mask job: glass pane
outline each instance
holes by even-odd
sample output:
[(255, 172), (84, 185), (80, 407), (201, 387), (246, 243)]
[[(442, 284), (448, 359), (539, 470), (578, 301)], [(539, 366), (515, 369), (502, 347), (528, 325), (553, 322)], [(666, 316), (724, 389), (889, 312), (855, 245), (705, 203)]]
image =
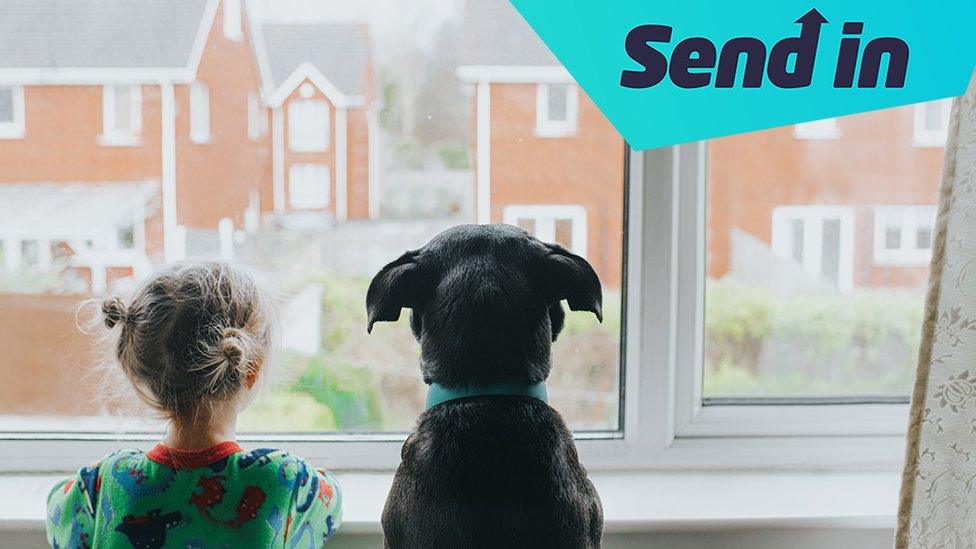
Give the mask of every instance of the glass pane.
[(937, 131), (945, 129), (947, 117), (944, 111), (948, 110), (944, 101), (935, 101), (927, 104), (924, 110), (925, 116), (925, 126), (927, 130)]
[[(539, 82), (491, 81), (490, 147), (478, 147), (478, 82), (461, 78), (463, 66), (510, 66), (517, 72), (556, 61), (510, 4), (493, 0), (451, 0), (419, 3), (365, 0), (358, 2), (243, 2), (244, 9), (264, 5), (243, 20), (261, 26), (264, 40), (253, 44), (246, 24), (241, 43), (229, 41), (219, 29), (209, 34), (197, 77), (207, 84), (144, 85), (144, 142), (87, 155), (101, 129), (101, 110), (57, 120), (58, 101), (69, 100), (71, 109), (101, 108), (101, 87), (78, 85), (66, 96), (58, 86), (32, 88), (28, 116), (35, 131), (22, 141), (0, 141), (11, 152), (0, 176), (0, 239), (9, 242), (6, 264), (21, 263), (21, 240), (58, 242), (43, 277), (17, 269), (0, 269), (0, 374), (16, 383), (0, 384), (0, 431), (147, 431), (163, 426), (132, 394), (101, 394), (99, 382), (109, 378), (121, 390), (117, 367), (100, 359), (103, 328), (96, 321), (88, 334), (77, 330), (75, 310), (86, 299), (128, 295), (157, 268), (181, 260), (229, 258), (254, 270), (282, 295), (282, 350), (267, 367), (268, 382), (241, 420), (240, 431), (308, 433), (408, 431), (423, 409), (426, 390), (418, 366), (420, 348), (409, 327), (410, 311), (366, 333), (365, 293), (373, 275), (386, 264), (452, 226), (485, 221), (503, 223), (506, 207), (520, 213), (511, 222), (582, 250), (604, 283), (603, 324), (589, 313), (567, 311), (565, 327), (553, 347), (553, 367), (547, 383), (551, 403), (578, 431), (618, 429), (623, 255), (624, 142), (580, 89), (580, 138), (548, 139), (535, 135)], [(205, 8), (197, 21), (157, 11), (142, 12), (139, 3), (95, 4), (77, 24), (94, 34), (85, 41), (105, 48), (30, 57), (48, 72), (83, 54), (83, 67), (130, 68), (165, 59), (189, 59)], [(248, 138), (248, 95), (257, 90), (276, 90), (285, 101), (275, 107), (267, 132)], [(58, 10), (58, 3), (42, 3), (33, 26), (74, 24)], [(136, 28), (165, 28), (179, 36), (143, 34), (129, 44), (111, 30), (120, 24)], [(551, 87), (549, 115), (566, 119), (566, 86)], [(287, 78), (306, 62), (323, 75), (285, 90)], [(163, 128), (175, 128), (175, 158), (159, 157)], [(327, 150), (291, 150), (291, 138), (335, 145)], [(344, 99), (342, 115), (324, 100), (339, 91)], [(586, 226), (585, 237), (571, 238), (578, 219)], [(255, 66), (255, 47), (268, 64), (268, 72)], [(517, 48), (499, 47), (498, 36), (507, 36)], [(127, 120), (122, 87), (117, 115)], [(478, 173), (490, 164), (490, 181)], [(340, 143), (347, 155), (336, 162)]]
[(555, 236), (554, 241), (567, 249), (572, 250), (574, 249), (574, 243), (572, 239), (572, 229), (573, 221), (568, 219), (557, 219), (555, 222)]
[(528, 232), (532, 234), (536, 234), (536, 220), (529, 218), (519, 218), (517, 224), (518, 226), (524, 229)]
[[(930, 224), (903, 234), (904, 221), (899, 204), (929, 212), (937, 202), (943, 150), (914, 146), (914, 106), (838, 118), (838, 138), (810, 147), (786, 127), (714, 140), (709, 143), (707, 254), (708, 258), (705, 305), (705, 363), (703, 393), (706, 401), (744, 397), (906, 397), (912, 388), (928, 273), (928, 262), (905, 249), (911, 245), (931, 247)], [(780, 228), (772, 221), (775, 209), (792, 212)], [(773, 242), (782, 242), (782, 249), (774, 248)], [(881, 229), (876, 239), (876, 219)]]
[(933, 229), (932, 222), (923, 220), (919, 224), (916, 230), (916, 236), (915, 245), (917, 250), (929, 250), (932, 246)]
[(14, 118), (14, 103), (13, 90), (10, 88), (0, 88), (0, 122), (13, 122)]
[(131, 131), (131, 91), (129, 87), (125, 86), (114, 86), (115, 100), (115, 120), (116, 130), (124, 133)]
[(566, 121), (568, 117), (568, 90), (569, 86), (565, 84), (548, 84), (548, 106), (549, 110), (548, 117), (549, 121)]

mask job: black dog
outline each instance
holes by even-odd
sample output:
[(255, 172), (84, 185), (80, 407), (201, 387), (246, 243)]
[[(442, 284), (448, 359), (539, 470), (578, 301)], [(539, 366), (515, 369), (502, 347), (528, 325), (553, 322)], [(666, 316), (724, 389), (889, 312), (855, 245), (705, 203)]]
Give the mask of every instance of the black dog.
[[(580, 461), (571, 434), (559, 413), (537, 398), (521, 395), (482, 395), (447, 401), (424, 411), (402, 449), (402, 458), (382, 518), (386, 546), (396, 548), (588, 548), (600, 546), (603, 520), (601, 502)], [(551, 345), (563, 327), (564, 313), (560, 303), (564, 298), (572, 310), (593, 312), (602, 322), (602, 293), (599, 278), (586, 260), (556, 245), (542, 243), (523, 230), (509, 225), (461, 225), (441, 233), (419, 250), (409, 252), (386, 266), (372, 280), (367, 296), (369, 331), (376, 321), (396, 321), (403, 307), (412, 309), (411, 328), (422, 347), (421, 366), (424, 383), (436, 383), (448, 388), (481, 387), (504, 383), (531, 384), (546, 380), (551, 367)]]

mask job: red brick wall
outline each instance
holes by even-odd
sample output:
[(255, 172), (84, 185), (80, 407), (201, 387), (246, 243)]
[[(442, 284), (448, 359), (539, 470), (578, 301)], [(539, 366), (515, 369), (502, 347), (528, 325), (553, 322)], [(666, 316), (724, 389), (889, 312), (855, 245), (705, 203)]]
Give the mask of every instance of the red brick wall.
[(539, 138), (534, 135), (536, 115), (536, 84), (502, 84), (491, 84), (491, 220), (501, 223), (505, 206), (516, 204), (574, 204), (584, 206), (587, 212), (588, 235), (587, 252), (589, 260), (606, 286), (619, 287), (621, 282), (623, 218), (624, 156), (625, 145), (621, 137), (592, 102), (580, 90), (578, 133), (575, 137), (559, 138)]
[(190, 138), (190, 86), (182, 85), (176, 87), (176, 166), (178, 223), (191, 228), (215, 230), (221, 218), (228, 217), (234, 220), (236, 225), (241, 228), (251, 189), (259, 191), (270, 177), (270, 134), (258, 142), (250, 140), (247, 133), (247, 97), (249, 92), (260, 90), (260, 75), (251, 42), (251, 30), (247, 25), (247, 18), (243, 18), (244, 37), (239, 43), (224, 37), (222, 26), (223, 2), (211, 27), (198, 70), (197, 80), (207, 85), (210, 91), (211, 138), (208, 143), (193, 143)]
[(24, 86), (25, 112), (25, 136), (21, 139), (0, 139), (0, 182), (140, 181), (160, 178), (161, 170), (160, 130), (161, 126), (160, 87), (148, 85), (142, 86), (142, 140), (140, 145), (131, 147), (103, 146), (97, 142), (103, 128), (102, 86), (51, 86)]
[(877, 266), (873, 262), (873, 205), (931, 205), (936, 204), (943, 152), (942, 148), (918, 148), (913, 145), (914, 106), (837, 119), (841, 139), (820, 141), (794, 139), (792, 126), (724, 138), (711, 142), (708, 165), (708, 245), (709, 277), (722, 277), (729, 269), (729, 235), (733, 228), (741, 229), (767, 243), (771, 243), (772, 211), (777, 205), (855, 205), (855, 245), (854, 286), (919, 285), (926, 280), (926, 268)]

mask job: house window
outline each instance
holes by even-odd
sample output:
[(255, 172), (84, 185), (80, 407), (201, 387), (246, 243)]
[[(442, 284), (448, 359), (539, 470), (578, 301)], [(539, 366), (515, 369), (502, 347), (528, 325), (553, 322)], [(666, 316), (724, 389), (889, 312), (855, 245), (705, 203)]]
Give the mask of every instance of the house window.
[(229, 39), (235, 41), (241, 41), (243, 38), (242, 23), (242, 5), (241, 0), (223, 0), (223, 34)]
[(142, 129), (142, 108), (141, 85), (105, 85), (103, 89), (103, 124), (102, 143), (108, 145), (130, 145), (138, 143)]
[(25, 132), (24, 93), (22, 86), (0, 86), (0, 139), (15, 139), (22, 138)]
[(190, 87), (190, 139), (195, 143), (205, 143), (210, 141), (211, 135), (210, 91), (208, 86), (199, 82), (194, 82)]
[(329, 205), (330, 195), (330, 175), (329, 166), (322, 164), (294, 164), (289, 169), (289, 202), (292, 208), (297, 210), (308, 209), (324, 209)]
[(874, 261), (881, 265), (920, 266), (928, 265), (931, 257), (936, 211), (935, 206), (882, 206), (874, 209)]
[(289, 148), (296, 152), (316, 152), (328, 150), (330, 138), (330, 111), (328, 103), (321, 100), (303, 99), (301, 100), (293, 100), (288, 106), (288, 122)]
[(540, 137), (565, 137), (575, 135), (577, 131), (578, 119), (578, 89), (575, 84), (567, 83), (542, 83), (537, 86), (536, 115), (536, 135)]
[(794, 125), (793, 132), (795, 138), (801, 140), (834, 140), (840, 138), (840, 131), (838, 127), (836, 118), (828, 118)]
[(849, 291), (852, 287), (854, 245), (853, 212), (847, 207), (815, 206), (784, 206), (774, 208), (772, 214), (772, 249), (777, 256), (791, 260), (808, 275), (825, 281), (842, 291)]
[(556, 243), (581, 256), (586, 257), (587, 253), (587, 219), (586, 210), (583, 206), (575, 205), (512, 205), (504, 207), (503, 218), (505, 223), (518, 226), (533, 234), (542, 241)]
[(266, 135), (268, 127), (268, 119), (267, 112), (262, 105), (259, 92), (253, 91), (247, 95), (247, 125), (248, 137), (253, 141), (259, 140)]
[(951, 98), (914, 105), (914, 144), (919, 147), (944, 147), (947, 139), (949, 122), (952, 106)]

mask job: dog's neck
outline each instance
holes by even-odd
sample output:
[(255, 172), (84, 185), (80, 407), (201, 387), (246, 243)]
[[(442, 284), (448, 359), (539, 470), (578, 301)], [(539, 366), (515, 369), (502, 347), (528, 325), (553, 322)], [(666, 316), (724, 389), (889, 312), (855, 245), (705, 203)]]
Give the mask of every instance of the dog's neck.
[(426, 403), (426, 408), (429, 409), (446, 402), (484, 396), (520, 396), (534, 398), (548, 404), (548, 397), (545, 382), (530, 383), (514, 382), (504, 382), (482, 385), (466, 385), (449, 388), (439, 383), (433, 383), (429, 385)]

